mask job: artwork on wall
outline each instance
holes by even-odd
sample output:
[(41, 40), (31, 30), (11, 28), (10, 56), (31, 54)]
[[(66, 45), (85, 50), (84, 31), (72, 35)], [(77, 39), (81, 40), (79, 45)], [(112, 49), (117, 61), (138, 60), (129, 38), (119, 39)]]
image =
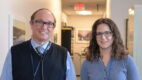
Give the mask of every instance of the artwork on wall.
[(76, 29), (76, 42), (79, 43), (89, 43), (91, 36), (91, 29), (87, 28), (80, 28)]
[(13, 19), (13, 45), (15, 45), (20, 43), (24, 41), (25, 41), (25, 29), (26, 27), (24, 22), (16, 19)]
[(125, 47), (128, 51), (128, 17), (126, 20), (126, 36), (125, 40), (126, 42), (125, 43)]

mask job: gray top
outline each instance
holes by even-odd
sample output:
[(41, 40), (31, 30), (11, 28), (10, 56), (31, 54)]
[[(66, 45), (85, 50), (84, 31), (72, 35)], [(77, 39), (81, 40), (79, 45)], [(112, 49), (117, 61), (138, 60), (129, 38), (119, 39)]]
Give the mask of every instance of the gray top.
[(93, 60), (93, 62), (92, 62), (85, 60), (82, 65), (81, 72), (81, 80), (139, 80), (139, 76), (138, 71), (136, 65), (134, 61), (130, 55), (129, 55), (125, 58), (127, 59), (116, 60), (118, 59), (112, 58), (111, 59), (107, 65), (107, 66), (106, 68), (101, 60)]

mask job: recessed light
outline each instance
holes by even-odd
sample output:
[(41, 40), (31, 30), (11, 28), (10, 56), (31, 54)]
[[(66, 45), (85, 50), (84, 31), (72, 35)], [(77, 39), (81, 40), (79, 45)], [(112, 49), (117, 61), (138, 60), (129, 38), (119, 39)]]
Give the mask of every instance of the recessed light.
[(91, 15), (93, 13), (90, 11), (76, 11), (77, 14), (82, 15)]

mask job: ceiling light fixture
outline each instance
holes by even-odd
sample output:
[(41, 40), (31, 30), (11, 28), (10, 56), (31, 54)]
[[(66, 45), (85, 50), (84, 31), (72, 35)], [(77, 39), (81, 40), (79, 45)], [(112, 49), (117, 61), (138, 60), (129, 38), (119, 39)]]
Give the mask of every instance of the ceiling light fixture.
[(90, 11), (76, 11), (77, 14), (82, 15), (91, 15), (93, 13)]

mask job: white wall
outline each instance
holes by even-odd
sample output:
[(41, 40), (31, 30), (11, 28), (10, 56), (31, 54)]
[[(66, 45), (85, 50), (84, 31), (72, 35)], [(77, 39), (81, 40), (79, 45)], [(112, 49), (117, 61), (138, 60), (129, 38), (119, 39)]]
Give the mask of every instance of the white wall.
[(135, 5), (134, 8), (134, 43), (133, 41), (134, 45), (133, 48), (134, 46), (133, 53), (134, 59), (138, 67), (138, 68), (140, 75), (140, 80), (142, 80), (142, 61), (141, 63), (142, 59), (141, 56), (142, 58), (142, 5)]
[(128, 18), (128, 9), (130, 8), (135, 4), (142, 4), (142, 0), (111, 0), (111, 11), (110, 18), (113, 19), (119, 28), (120, 31), (124, 42), (125, 42), (125, 32), (126, 30), (125, 31), (126, 25), (125, 27), (126, 18)]
[(55, 25), (57, 25), (55, 31), (59, 34), (58, 37), (58, 42), (60, 45), (60, 36), (61, 32), (60, 34), (61, 20), (61, 4), (60, 0), (2, 0), (0, 4), (0, 26), (1, 24), (0, 29), (1, 27), (0, 32), (0, 38), (1, 36), (0, 45), (0, 76), (1, 74), (1, 73), (4, 61), (8, 51), (9, 43), (9, 33), (8, 35), (9, 31), (8, 32), (9, 28), (8, 15), (9, 13), (13, 18), (14, 20), (14, 18), (25, 22), (26, 24), (26, 40), (30, 38), (31, 38), (31, 32), (29, 24), (30, 17), (32, 13), (36, 10), (40, 8), (47, 8), (52, 11), (55, 16), (57, 20), (57, 24)]
[(67, 23), (67, 15), (66, 14), (62, 12), (62, 23), (64, 23), (64, 24), (61, 25), (63, 26), (67, 25), (65, 23)]
[(8, 38), (9, 33), (8, 28), (9, 24), (8, 26), (9, 22), (8, 17), (9, 9), (9, 5), (8, 0), (1, 0), (0, 5), (0, 74), (1, 76), (2, 69), (4, 62), (5, 57), (8, 50), (9, 40), (8, 42), (9, 36)]

